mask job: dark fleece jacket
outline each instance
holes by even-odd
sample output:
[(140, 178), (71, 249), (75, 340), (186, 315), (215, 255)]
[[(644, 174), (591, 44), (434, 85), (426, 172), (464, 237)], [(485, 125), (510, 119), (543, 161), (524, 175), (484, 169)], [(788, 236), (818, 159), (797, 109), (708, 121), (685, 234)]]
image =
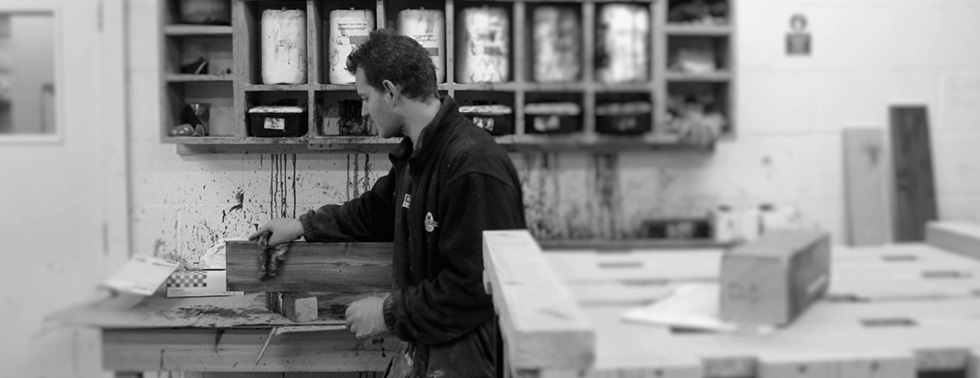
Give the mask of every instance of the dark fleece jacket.
[(520, 181), (508, 155), (488, 134), (459, 113), (455, 101), (449, 96), (442, 98), (442, 105), (436, 117), (423, 130), (416, 148), (408, 137), (389, 155), (393, 166), (388, 174), (378, 180), (370, 191), (342, 205), (327, 205), (301, 216), (307, 241), (393, 241), (393, 291), (384, 304), (384, 317), (388, 331), (403, 340), (424, 346), (449, 346), (491, 320), (494, 313), (491, 298), (483, 289), (482, 230), (526, 229)]

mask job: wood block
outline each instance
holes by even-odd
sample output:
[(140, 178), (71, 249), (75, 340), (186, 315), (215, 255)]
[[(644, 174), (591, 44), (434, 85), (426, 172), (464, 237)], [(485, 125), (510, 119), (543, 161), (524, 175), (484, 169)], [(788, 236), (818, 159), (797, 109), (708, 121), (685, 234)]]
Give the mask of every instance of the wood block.
[(890, 112), (892, 150), (901, 152), (893, 154), (895, 214), (895, 241), (924, 241), (926, 222), (937, 219), (937, 211), (932, 162), (930, 137), (927, 110), (924, 106), (906, 106), (904, 107), (891, 107)]
[(316, 294), (306, 293), (283, 293), (281, 301), (281, 310), (280, 314), (296, 323), (315, 321), (318, 317), (318, 302)]
[(540, 248), (527, 230), (513, 230), (509, 231), (484, 231), (484, 266), (492, 289), (494, 306), (499, 316), (500, 330), (505, 344), (504, 351), (509, 370), (513, 373), (549, 369), (577, 370), (590, 368), (595, 361), (596, 338), (590, 323), (582, 310), (548, 265)]
[(885, 133), (884, 129), (859, 128), (843, 129), (845, 172), (845, 186), (848, 245), (855, 246), (884, 245), (892, 240), (892, 228), (891, 204), (889, 200), (888, 174), (891, 170), (890, 162), (887, 158), (887, 151), (885, 141)]
[(926, 232), (926, 239), (927, 243), (936, 247), (952, 252), (976, 259), (980, 259), (980, 224), (964, 222), (928, 222)]
[(830, 265), (829, 234), (821, 231), (802, 230), (772, 232), (752, 242), (746, 243), (727, 252), (722, 256), (721, 273), (720, 315), (723, 320), (740, 324), (777, 326), (787, 324), (803, 312), (813, 302), (825, 293), (829, 283)]
[(278, 275), (265, 281), (260, 281), (258, 274), (258, 257), (264, 250), (258, 243), (242, 241), (227, 242), (226, 251), (228, 290), (242, 291), (299, 292), (353, 292), (376, 291), (386, 292), (391, 290), (391, 281), (392, 247), (390, 243), (293, 243), (286, 255), (285, 262)]

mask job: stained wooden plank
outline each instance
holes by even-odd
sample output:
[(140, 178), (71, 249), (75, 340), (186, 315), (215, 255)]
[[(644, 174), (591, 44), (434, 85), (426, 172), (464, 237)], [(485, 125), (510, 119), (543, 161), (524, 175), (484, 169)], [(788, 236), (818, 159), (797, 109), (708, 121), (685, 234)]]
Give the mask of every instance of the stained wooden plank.
[(233, 241), (228, 243), (226, 249), (228, 290), (244, 291), (345, 292), (390, 291), (391, 287), (391, 243), (294, 243), (286, 255), (285, 263), (278, 275), (265, 281), (260, 281), (258, 274), (258, 257), (264, 249), (256, 242)]
[(885, 142), (885, 131), (881, 129), (863, 128), (850, 128), (843, 130), (846, 210), (847, 222), (847, 241), (850, 246), (884, 245), (892, 240), (891, 211), (889, 197), (888, 176), (890, 169)]
[(256, 357), (269, 335), (269, 329), (229, 329), (225, 330), (179, 329), (161, 330), (157, 329), (103, 330), (103, 366), (110, 370), (133, 371), (181, 371), (274, 372), (296, 371), (303, 372), (384, 371), (392, 353), (397, 351), (401, 343), (397, 338), (389, 336), (381, 338), (358, 340), (346, 329), (327, 331), (286, 333), (273, 337), (260, 361), (256, 364)]
[(528, 231), (524, 230), (508, 231), (484, 231), (484, 248), (485, 280), (489, 281), (495, 307), (499, 315), (501, 333), (506, 343), (505, 354), (510, 368), (513, 372), (551, 368), (580, 369), (591, 367), (595, 359), (595, 338), (589, 322), (566, 288), (561, 283), (548, 266), (541, 251)]
[(895, 106), (890, 109), (891, 136), (893, 149), (895, 205), (895, 241), (925, 241), (925, 230), (926, 222), (938, 219), (931, 152), (931, 145), (927, 113), (925, 106)]
[[(267, 310), (265, 295), (259, 292), (245, 295), (220, 297), (175, 298), (149, 297), (141, 301), (118, 297), (111, 298), (97, 302), (78, 305), (49, 316), (46, 320), (54, 324), (70, 326), (83, 326), (109, 329), (130, 328), (186, 327), (201, 328), (265, 327), (293, 325), (292, 321), (278, 314)], [(307, 324), (328, 325), (343, 325), (343, 320), (332, 312), (324, 312), (318, 320)]]
[(927, 226), (926, 235), (926, 239), (929, 244), (945, 250), (963, 255), (975, 259), (980, 259), (980, 225), (975, 223), (961, 222), (930, 222)]

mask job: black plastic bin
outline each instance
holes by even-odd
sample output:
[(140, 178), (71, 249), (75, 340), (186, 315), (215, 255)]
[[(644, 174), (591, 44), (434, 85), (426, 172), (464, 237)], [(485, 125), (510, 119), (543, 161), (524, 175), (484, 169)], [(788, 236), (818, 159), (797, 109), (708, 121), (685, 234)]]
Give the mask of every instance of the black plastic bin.
[(248, 110), (248, 120), (250, 136), (255, 137), (267, 137), (271, 138), (282, 137), (300, 137), (306, 135), (308, 128), (307, 115), (305, 109), (295, 106), (257, 106)]

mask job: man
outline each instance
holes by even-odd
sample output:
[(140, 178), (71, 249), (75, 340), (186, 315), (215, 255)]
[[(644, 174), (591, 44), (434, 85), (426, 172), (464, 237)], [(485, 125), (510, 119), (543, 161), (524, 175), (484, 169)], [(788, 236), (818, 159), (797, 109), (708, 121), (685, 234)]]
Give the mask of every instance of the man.
[(388, 174), (378, 180), (370, 191), (342, 205), (327, 205), (294, 219), (275, 218), (257, 230), (253, 237), (268, 236), (270, 245), (286, 243), (303, 236), (308, 241), (393, 241), (393, 290), (384, 298), (368, 298), (349, 305), (346, 315), (347, 327), (361, 339), (387, 332), (409, 343), (405, 355), (395, 357), (388, 376), (493, 377), (495, 328), (491, 298), (485, 293), (482, 282), (482, 230), (526, 228), (521, 188), (514, 166), (503, 149), (485, 132), (459, 113), (454, 99), (437, 95), (434, 66), (426, 50), (413, 39), (385, 30), (377, 31), (348, 58), (347, 69), (355, 74), (357, 92), (363, 102), (362, 114), (372, 117), (382, 138), (405, 137), (390, 157), (393, 166)]

